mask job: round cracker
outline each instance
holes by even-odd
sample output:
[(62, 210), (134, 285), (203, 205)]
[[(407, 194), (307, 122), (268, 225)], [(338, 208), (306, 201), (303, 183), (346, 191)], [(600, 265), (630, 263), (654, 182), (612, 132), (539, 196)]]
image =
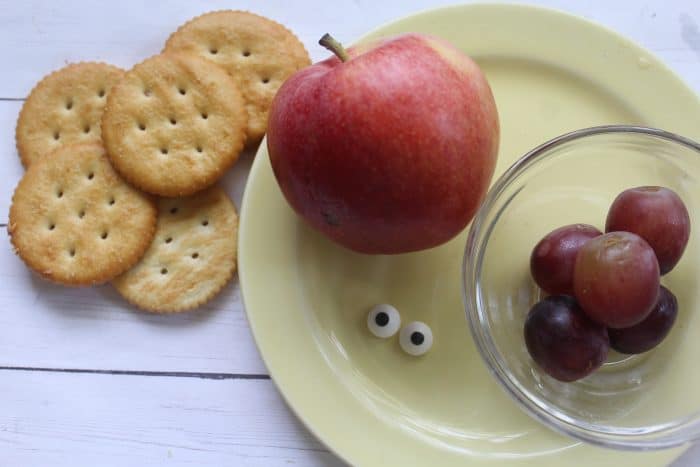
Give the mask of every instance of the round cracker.
[(28, 167), (34, 161), (62, 146), (79, 143), (101, 143), (100, 122), (107, 96), (110, 90), (122, 76), (124, 71), (111, 65), (93, 62), (83, 62), (69, 65), (46, 76), (31, 91), (20, 112), (16, 128), (16, 144), (23, 166)]
[(148, 59), (126, 72), (123, 79), (114, 87), (108, 98), (102, 121), (102, 135), (109, 157), (118, 172), (134, 185), (150, 193), (172, 197), (189, 195), (211, 185), (237, 160), (244, 145), (247, 117), (242, 96), (235, 82), (220, 68), (194, 55), (176, 54), (163, 54)]
[(236, 269), (238, 217), (233, 203), (222, 189), (216, 186), (189, 197), (176, 199), (172, 198), (161, 198), (158, 202), (158, 222), (154, 240), (141, 261), (133, 268), (111, 282), (119, 293), (135, 306), (148, 311), (161, 313), (186, 311), (201, 305), (215, 296), (231, 278)]
[(195, 18), (186, 23), (170, 36), (165, 45), (165, 52), (178, 51), (196, 54), (221, 66), (236, 80), (244, 96), (249, 117), (248, 132), (249, 142), (258, 142), (266, 132), (268, 113), (272, 101), (277, 91), (285, 80), (296, 71), (311, 64), (309, 56), (303, 45), (293, 33), (283, 26), (267, 18), (244, 11), (225, 10), (208, 13)]
[(139, 260), (151, 242), (155, 229), (157, 212), (154, 204), (148, 196), (131, 187), (114, 171), (101, 145), (94, 143), (84, 143), (59, 148), (47, 156), (32, 163), (20, 181), (14, 193), (10, 210), (8, 230), (16, 252), (29, 267), (45, 278), (55, 282), (71, 286), (99, 284), (110, 280), (131, 267)]

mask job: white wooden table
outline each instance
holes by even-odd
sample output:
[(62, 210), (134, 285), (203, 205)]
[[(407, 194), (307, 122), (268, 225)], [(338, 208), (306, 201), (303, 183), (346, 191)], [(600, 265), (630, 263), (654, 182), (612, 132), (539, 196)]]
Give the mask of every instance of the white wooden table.
[[(109, 286), (92, 289), (71, 290), (53, 286), (33, 277), (13, 254), (3, 228), (0, 238), (0, 466), (118, 466), (185, 465), (207, 466), (343, 465), (301, 425), (283, 402), (257, 352), (247, 324), (237, 284), (230, 285), (223, 294), (199, 312), (178, 316), (155, 316), (131, 310)], [(390, 19), (449, 2), (421, 0), (359, 0), (189, 1), (34, 1), (0, 0), (0, 149), (0, 225), (5, 228), (10, 197), (22, 171), (14, 145), (15, 121), (23, 100), (36, 81), (50, 71), (74, 60), (104, 60), (126, 68), (159, 51), (167, 35), (188, 18), (213, 9), (248, 9), (284, 23), (299, 35), (315, 61), (327, 55), (315, 42), (328, 31), (347, 43)], [(532, 2), (583, 16), (620, 32), (655, 53), (696, 91), (700, 93), (700, 0), (541, 0)], [(227, 177), (227, 184), (239, 204), (251, 158), (250, 154)], [(687, 452), (675, 466), (700, 466), (700, 446)]]

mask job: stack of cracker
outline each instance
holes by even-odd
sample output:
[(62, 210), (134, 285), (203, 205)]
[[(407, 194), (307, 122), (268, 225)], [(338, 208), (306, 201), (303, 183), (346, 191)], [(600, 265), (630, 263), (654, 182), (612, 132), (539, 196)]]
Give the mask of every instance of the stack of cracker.
[(17, 149), (27, 171), (14, 192), (8, 229), (15, 251), (31, 269), (47, 280), (70, 286), (94, 285), (110, 282), (132, 305), (154, 312), (179, 312), (195, 308), (216, 296), (236, 271), (238, 217), (233, 202), (216, 183), (236, 161), (244, 148), (258, 143), (265, 133), (269, 106), (280, 85), (293, 73), (311, 63), (306, 50), (292, 32), (269, 19), (244, 11), (217, 11), (190, 20), (169, 37), (161, 54), (147, 59), (126, 72), (104, 63), (77, 63), (46, 76), (33, 89), (20, 112), (16, 132)]

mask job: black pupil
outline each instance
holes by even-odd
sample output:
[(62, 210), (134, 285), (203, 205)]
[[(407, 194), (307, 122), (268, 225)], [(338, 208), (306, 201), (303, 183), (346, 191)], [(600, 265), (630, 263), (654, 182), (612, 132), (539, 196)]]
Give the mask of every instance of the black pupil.
[(375, 322), (378, 326), (382, 327), (387, 325), (389, 321), (389, 317), (387, 313), (383, 312), (379, 312), (375, 317)]
[(417, 346), (421, 345), (424, 341), (424, 335), (420, 332), (415, 332), (411, 333), (410, 339), (413, 345)]

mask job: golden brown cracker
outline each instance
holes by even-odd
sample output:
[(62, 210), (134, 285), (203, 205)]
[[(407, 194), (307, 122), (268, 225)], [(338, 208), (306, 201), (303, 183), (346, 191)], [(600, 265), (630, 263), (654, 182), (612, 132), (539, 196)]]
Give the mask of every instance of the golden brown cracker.
[(187, 198), (161, 198), (158, 202), (158, 223), (154, 240), (141, 261), (134, 267), (111, 282), (123, 297), (139, 308), (154, 312), (181, 312), (200, 306), (216, 295), (231, 278), (236, 269), (238, 217), (233, 203), (220, 187), (215, 186)]
[(114, 171), (101, 145), (93, 143), (62, 146), (48, 155), (32, 163), (15, 190), (10, 211), (8, 232), (16, 252), (29, 267), (45, 278), (58, 283), (72, 286), (98, 284), (112, 279), (134, 265), (140, 258), (150, 243), (154, 234), (157, 211), (150, 197), (131, 187)]
[(193, 53), (222, 66), (237, 82), (244, 96), (249, 117), (248, 138), (250, 142), (258, 142), (266, 132), (268, 111), (275, 94), (283, 82), (296, 71), (311, 64), (310, 59), (303, 45), (292, 32), (283, 26), (267, 18), (244, 11), (225, 10), (208, 13), (195, 18), (186, 23), (170, 36), (165, 45), (165, 52), (177, 51)]
[(176, 54), (162, 54), (148, 59), (126, 72), (123, 79), (114, 87), (108, 98), (102, 121), (102, 136), (111, 161), (119, 173), (136, 186), (150, 193), (172, 197), (189, 195), (211, 185), (237, 160), (244, 145), (247, 117), (242, 96), (235, 82), (219, 67), (194, 55)]
[(101, 141), (100, 122), (107, 95), (112, 87), (122, 76), (124, 71), (111, 65), (93, 62), (83, 62), (69, 65), (46, 76), (33, 89), (26, 100), (19, 115), (16, 130), (16, 145), (24, 167), (29, 167), (31, 163), (61, 146), (79, 143), (97, 143)]

